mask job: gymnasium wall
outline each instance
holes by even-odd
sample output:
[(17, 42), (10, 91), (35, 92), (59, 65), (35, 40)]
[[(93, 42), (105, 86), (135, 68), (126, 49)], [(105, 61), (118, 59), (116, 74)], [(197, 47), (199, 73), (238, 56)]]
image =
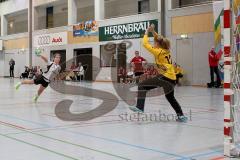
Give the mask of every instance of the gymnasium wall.
[[(113, 1), (105, 2), (105, 17), (107, 18), (118, 17), (120, 15), (128, 15), (137, 14), (138, 10), (138, 4), (136, 0), (116, 0), (118, 1)], [(122, 6), (120, 7), (115, 7), (117, 6)]]
[(33, 0), (33, 6), (38, 6), (51, 3), (58, 1), (60, 0)]
[[(192, 55), (193, 59), (192, 58), (193, 64), (193, 78), (192, 85), (204, 85), (210, 81), (209, 69), (208, 62), (208, 52), (214, 44), (213, 21), (211, 26), (211, 19), (213, 19), (212, 14), (212, 4), (208, 4), (204, 5), (184, 8), (180, 9), (174, 9), (167, 12), (166, 27), (166, 31), (167, 37), (169, 37), (172, 43), (172, 52), (174, 61), (176, 61), (177, 49), (176, 43), (178, 39), (181, 39), (179, 35), (187, 33), (188, 37), (193, 40), (193, 51)], [(185, 27), (179, 26), (171, 26), (177, 21), (181, 19), (185, 20), (179, 25), (189, 25)], [(193, 24), (195, 23), (203, 27), (198, 28), (194, 25)], [(186, 20), (192, 19), (195, 19), (191, 21), (186, 21)], [(202, 21), (193, 21), (197, 19)], [(205, 17), (209, 16), (209, 18)]]
[[(121, 24), (135, 22), (143, 21), (153, 19), (160, 19), (160, 13), (150, 13), (152, 14), (147, 13), (146, 14), (142, 14), (130, 16), (114, 18), (105, 20), (100, 22), (99, 25), (99, 27), (103, 26), (107, 26), (115, 24)], [(142, 47), (141, 43), (141, 39), (131, 39), (133, 40), (128, 40), (130, 41), (132, 45), (131, 47), (127, 49), (127, 62), (129, 63), (130, 59), (134, 57), (134, 53), (136, 50), (140, 51), (140, 55), (142, 55), (149, 63), (153, 62), (153, 57)], [(98, 77), (96, 77), (100, 80), (104, 79), (102, 80), (108, 79), (106, 78), (110, 76), (110, 68), (108, 67), (104, 67), (106, 68), (100, 68), (102, 69)], [(119, 41), (110, 41), (116, 43), (120, 43), (123, 41), (121, 40)], [(110, 42), (101, 42), (99, 43), (100, 45), (105, 44)], [(100, 58), (100, 48), (97, 53)], [(159, 31), (160, 29), (160, 24), (158, 29)]]
[[(13, 1), (7, 1), (3, 3), (0, 5), (0, 9), (1, 21), (4, 22), (2, 21), (6, 22), (5, 18), (3, 17), (6, 15), (20, 11), (25, 10), (27, 8), (28, 4), (28, 0), (15, 0)], [(6, 27), (4, 27), (2, 26), (6, 24), (5, 23), (1, 23), (1, 35), (5, 35), (7, 34)], [(22, 25), (24, 24), (19, 24)]]
[(1, 13), (5, 14), (4, 15), (12, 13), (26, 9), (28, 6), (28, 0), (16, 0), (12, 1), (7, 1), (3, 3), (0, 5), (0, 9)]
[(87, 21), (89, 20), (93, 20), (94, 18), (94, 6), (92, 5), (90, 6), (89, 6), (82, 8), (78, 8), (77, 11), (77, 22)]
[[(54, 27), (67, 26), (68, 22), (68, 20), (67, 1), (66, 3), (58, 4), (54, 4), (53, 7), (53, 25)], [(34, 9), (35, 17), (35, 22), (33, 23), (37, 24), (34, 26), (36, 30), (45, 29), (46, 29), (46, 6), (38, 6), (40, 7), (36, 7), (35, 11)], [(60, 17), (62, 18), (59, 18)]]
[(25, 67), (28, 61), (28, 49), (24, 50), (25, 51), (21, 51), (18, 49), (11, 49), (13, 50), (9, 50), (2, 52), (1, 50), (0, 53), (0, 77), (9, 76), (9, 64), (8, 64), (11, 58), (13, 58), (14, 59), (16, 63), (14, 72), (15, 76), (20, 76), (20, 72), (21, 74), (24, 70), (24, 65)]
[(34, 14), (34, 24), (35, 22), (34, 28), (35, 30), (44, 29), (46, 28), (46, 8), (44, 7), (37, 7), (36, 9), (35, 7)]
[[(138, 14), (138, 1), (134, 0), (114, 0), (116, 1), (105, 2), (105, 18), (110, 18), (122, 16), (126, 16), (131, 15)], [(157, 0), (150, 0), (150, 12), (156, 12), (157, 10)], [(118, 6), (120, 7), (115, 7)]]
[(211, 12), (207, 13), (204, 13), (192, 15), (182, 16), (172, 17), (171, 23), (172, 28), (171, 31), (173, 35), (185, 34), (194, 33), (200, 33), (209, 32), (213, 32), (214, 27), (213, 24), (213, 13)]
[(171, 5), (173, 9), (176, 8), (180, 7), (179, 6), (179, 0), (171, 0), (172, 5), (171, 3)]
[[(176, 54), (177, 49), (176, 44), (177, 39), (180, 39), (180, 33), (188, 33), (188, 37), (193, 40), (193, 80), (192, 84), (206, 84), (209, 80), (209, 74), (208, 59), (207, 54), (209, 50), (214, 43), (214, 35), (211, 29), (211, 26), (209, 22), (208, 25), (209, 27), (205, 28), (199, 28), (204, 30), (191, 31), (187, 32), (179, 29), (182, 28), (173, 27), (172, 24), (179, 21), (181, 19), (186, 19), (183, 25), (190, 25), (188, 19), (193, 19), (197, 16), (204, 15), (203, 17), (208, 17), (210, 18), (212, 10), (212, 6), (213, 5), (209, 4), (199, 6), (189, 7), (167, 11), (166, 20), (166, 31), (167, 37), (169, 37), (172, 43), (172, 49), (173, 59), (176, 59)], [(47, 56), (49, 56), (50, 50), (65, 49), (67, 50), (67, 59), (71, 59), (73, 56), (73, 49), (78, 48), (82, 48), (89, 47), (93, 48), (93, 56), (100, 57), (100, 44), (105, 44), (108, 42), (96, 42), (96, 39), (91, 41), (93, 42), (87, 44), (85, 40), (81, 40), (80, 38), (73, 40), (69, 37), (70, 40), (69, 45), (64, 46), (46, 47), (45, 51)], [(106, 26), (116, 24), (122, 24), (130, 22), (134, 22), (132, 20), (141, 21), (152, 19), (160, 19), (160, 13), (156, 12), (151, 14), (147, 13), (145, 14), (128, 16), (109, 19), (103, 20), (105, 21), (100, 21), (99, 26)], [(142, 56), (146, 58), (149, 62), (153, 62), (153, 57), (143, 48), (139, 39), (132, 40), (128, 40), (134, 45), (127, 50), (128, 63), (134, 55), (134, 50), (139, 50)], [(28, 57), (27, 53), (18, 54), (20, 49), (11, 48), (5, 52), (7, 52), (6, 56), (0, 56), (0, 58), (5, 58), (7, 62), (11, 55), (15, 58), (18, 64), (22, 66), (21, 68), (23, 68), (27, 61), (20, 62), (20, 61), (24, 54), (25, 54), (25, 61)], [(70, 27), (64, 26), (45, 30), (40, 30), (33, 33), (34, 35), (66, 31), (70, 31)], [(103, 80), (107, 79), (110, 75), (110, 68), (101, 68), (102, 70), (98, 77), (99, 80)], [(42, 61), (34, 55), (33, 58), (33, 65), (43, 65)], [(0, 75), (7, 74), (8, 76), (8, 65), (4, 64), (5, 69), (0, 68)], [(19, 34), (11, 36), (2, 37), (12, 39), (21, 37), (24, 34)], [(100, 66), (99, 62), (96, 62), (94, 67), (95, 69)], [(198, 27), (189, 27), (192, 29), (196, 29)], [(114, 43), (119, 43), (122, 41), (114, 41)], [(16, 71), (18, 75), (21, 72)], [(181, 29), (185, 29), (188, 27), (184, 27)], [(0, 65), (4, 65), (2, 64), (0, 59)]]
[(28, 49), (23, 52), (22, 52), (18, 49), (14, 49), (6, 51), (4, 53), (4, 76), (9, 76), (9, 62), (12, 57), (15, 61), (15, 68), (14, 72), (15, 76), (19, 77), (20, 75), (24, 70), (24, 66), (26, 66), (28, 59)]
[[(13, 14), (10, 14), (6, 16), (6, 20), (8, 21), (7, 32), (8, 35), (14, 34), (27, 32), (28, 30), (28, 11), (26, 10), (22, 10), (24, 11), (20, 11)], [(12, 23), (12, 26), (9, 25)]]
[(28, 38), (15, 38), (17, 39), (5, 40), (3, 43), (3, 45), (5, 50), (20, 49), (24, 49), (28, 48)]
[(67, 1), (66, 3), (54, 6), (53, 13), (53, 20), (54, 18), (53, 23), (54, 27), (67, 26), (68, 24), (68, 13), (67, 8), (68, 10)]
[(77, 22), (80, 22), (84, 21), (93, 20), (95, 15), (94, 14), (94, 9), (95, 11), (94, 4), (94, 0), (88, 0), (86, 1), (76, 1), (77, 9)]
[(150, 0), (150, 12), (154, 12), (158, 11), (158, 0)]
[[(44, 34), (57, 32), (68, 31), (68, 45), (60, 46), (45, 47), (45, 56), (49, 57), (51, 49), (52, 50), (60, 50), (64, 49), (66, 50), (66, 54), (67, 60), (69, 60), (73, 57), (74, 53), (73, 49), (84, 48), (90, 48), (94, 49), (92, 54), (100, 59), (100, 45), (103, 45), (109, 43), (109, 42), (98, 42), (98, 37), (79, 37), (75, 38), (72, 36), (71, 27), (61, 27), (59, 28), (51, 29), (47, 30), (43, 30), (35, 31), (34, 35)], [(145, 14), (123, 17), (109, 19), (102, 21), (99, 22), (99, 27), (104, 26), (106, 26), (116, 24), (122, 24), (126, 23), (133, 22), (133, 18), (136, 22), (138, 21), (142, 21), (152, 19), (160, 19), (160, 13), (155, 13), (151, 14), (147, 13)], [(149, 63), (153, 62), (153, 57), (143, 48), (141, 43), (141, 39), (131, 39), (133, 40), (129, 40), (132, 45), (128, 50), (127, 48), (127, 62), (128, 62), (134, 57), (134, 53), (137, 49), (140, 53)], [(111, 75), (111, 68), (109, 67), (103, 67), (97, 77), (97, 80), (108, 80)], [(35, 65), (39, 65), (43, 67), (44, 65), (40, 59), (34, 55), (33, 56), (33, 64)], [(96, 72), (100, 66), (100, 61), (96, 62), (94, 62), (93, 70), (93, 74), (96, 74)], [(121, 40), (117, 41), (111, 41), (111, 42), (116, 43), (120, 43), (123, 41)], [(160, 26), (159, 29), (160, 31)]]
[(21, 34), (17, 34), (6, 36), (8, 37), (3, 37), (4, 39), (3, 43), (4, 51), (0, 52), (0, 77), (5, 76), (9, 76), (9, 67), (8, 63), (11, 58), (13, 58), (14, 59), (16, 63), (15, 74), (17, 76), (21, 73), (24, 68), (25, 65), (28, 65), (28, 41), (27, 34), (25, 33), (19, 33)]

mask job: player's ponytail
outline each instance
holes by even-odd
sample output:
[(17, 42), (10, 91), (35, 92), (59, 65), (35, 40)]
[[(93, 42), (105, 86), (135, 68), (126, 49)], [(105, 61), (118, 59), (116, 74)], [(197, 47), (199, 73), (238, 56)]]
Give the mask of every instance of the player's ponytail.
[(161, 44), (162, 48), (163, 48), (167, 50), (170, 50), (170, 42), (167, 38), (163, 38), (162, 45)]
[(167, 50), (170, 50), (170, 41), (166, 38), (160, 35), (159, 35), (155, 37), (154, 38), (155, 43), (157, 43), (159, 47)]

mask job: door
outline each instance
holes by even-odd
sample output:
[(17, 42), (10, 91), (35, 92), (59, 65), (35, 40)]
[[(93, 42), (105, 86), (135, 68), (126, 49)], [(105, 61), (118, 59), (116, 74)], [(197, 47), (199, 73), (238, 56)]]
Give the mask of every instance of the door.
[(119, 67), (117, 68), (122, 67), (126, 68), (126, 44), (125, 43), (121, 43), (117, 45), (117, 58), (118, 56), (117, 61), (117, 65)]
[(75, 49), (74, 52), (74, 57), (76, 57), (76, 61), (77, 65), (81, 62), (85, 71), (85, 75), (84, 79), (88, 81), (92, 81), (93, 79), (93, 73), (92, 69), (93, 71), (92, 62), (92, 48), (82, 48), (80, 49)]
[[(126, 58), (127, 60), (126, 53), (126, 43), (119, 43), (121, 44), (117, 44), (117, 71), (121, 70), (119, 69), (122, 68), (126, 71), (127, 67), (126, 66)], [(118, 75), (119, 74), (116, 74), (116, 78)]]
[(176, 54), (177, 60), (177, 64), (178, 64), (183, 68), (184, 72), (184, 76), (182, 80), (182, 85), (191, 85), (193, 82), (193, 44), (192, 39), (178, 39), (177, 42), (177, 50)]

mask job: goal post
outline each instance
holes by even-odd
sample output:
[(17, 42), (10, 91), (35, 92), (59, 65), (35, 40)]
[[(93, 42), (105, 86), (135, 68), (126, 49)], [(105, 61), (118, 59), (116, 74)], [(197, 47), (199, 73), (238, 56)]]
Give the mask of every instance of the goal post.
[(224, 0), (224, 28), (223, 32), (224, 38), (224, 155), (230, 157), (240, 157), (240, 152), (238, 147), (238, 143), (240, 139), (239, 135), (240, 129), (239, 131), (240, 109), (239, 111), (240, 105), (240, 67), (239, 63), (240, 43), (240, 31), (239, 33), (240, 25), (240, 0)]

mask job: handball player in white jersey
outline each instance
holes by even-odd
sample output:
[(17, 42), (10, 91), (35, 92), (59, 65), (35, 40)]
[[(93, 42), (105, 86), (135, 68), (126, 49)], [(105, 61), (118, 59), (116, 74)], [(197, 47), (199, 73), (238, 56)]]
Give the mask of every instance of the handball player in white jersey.
[(19, 89), (21, 85), (29, 84), (30, 85), (34, 84), (36, 85), (40, 85), (40, 86), (37, 93), (33, 98), (34, 102), (38, 102), (37, 101), (39, 97), (46, 88), (48, 87), (49, 83), (51, 83), (60, 72), (61, 70), (60, 64), (61, 56), (59, 53), (55, 53), (53, 57), (53, 61), (49, 63), (47, 58), (41, 55), (37, 55), (40, 56), (47, 64), (48, 62), (47, 68), (47, 69), (43, 74), (36, 77), (32, 80), (25, 80), (21, 82), (19, 82), (15, 85), (15, 89), (17, 90)]

